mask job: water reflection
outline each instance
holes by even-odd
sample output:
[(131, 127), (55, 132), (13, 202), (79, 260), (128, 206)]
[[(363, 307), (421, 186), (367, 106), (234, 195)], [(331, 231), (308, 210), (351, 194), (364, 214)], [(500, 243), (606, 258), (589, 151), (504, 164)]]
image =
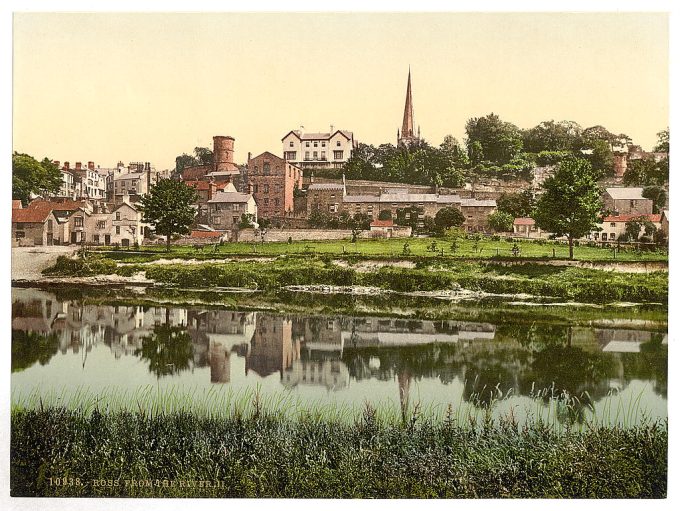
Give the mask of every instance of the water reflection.
[[(537, 389), (551, 388), (579, 398), (578, 405), (569, 410), (578, 416), (583, 410), (615, 389), (622, 390), (634, 379), (650, 383), (651, 392), (665, 399), (667, 395), (667, 336), (656, 332), (630, 329), (574, 327), (539, 323), (519, 325), (446, 320), (442, 321), (371, 317), (298, 316), (199, 308), (149, 307), (134, 305), (102, 305), (79, 299), (58, 299), (54, 293), (33, 289), (14, 289), (12, 309), (12, 372), (33, 371), (37, 375), (61, 355), (70, 354), (69, 364), (77, 362), (82, 371), (88, 372), (88, 355), (95, 349), (107, 349), (114, 360), (133, 359), (140, 362), (120, 377), (133, 378), (129, 371), (144, 371), (158, 380), (182, 379), (196, 372), (214, 384), (252, 385), (253, 377), (262, 381), (276, 379), (282, 387), (298, 392), (314, 388), (337, 394), (348, 393), (352, 384), (369, 383), (375, 389), (392, 387), (405, 411), (412, 402), (413, 382), (435, 382), (444, 389), (459, 381), (462, 400), (485, 406), (501, 395), (535, 396)], [(93, 381), (102, 376), (94, 368), (88, 375)], [(368, 394), (354, 399), (371, 398)]]

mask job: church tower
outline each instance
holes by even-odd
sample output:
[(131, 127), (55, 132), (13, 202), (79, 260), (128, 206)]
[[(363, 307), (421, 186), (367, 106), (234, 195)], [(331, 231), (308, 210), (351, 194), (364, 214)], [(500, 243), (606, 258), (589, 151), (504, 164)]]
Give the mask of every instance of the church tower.
[(420, 127), (417, 133), (414, 131), (413, 112), (413, 108), (411, 88), (411, 79), (410, 66), (409, 69), (405, 105), (401, 133), (398, 129), (397, 136), (397, 145), (410, 145), (410, 144), (420, 140)]

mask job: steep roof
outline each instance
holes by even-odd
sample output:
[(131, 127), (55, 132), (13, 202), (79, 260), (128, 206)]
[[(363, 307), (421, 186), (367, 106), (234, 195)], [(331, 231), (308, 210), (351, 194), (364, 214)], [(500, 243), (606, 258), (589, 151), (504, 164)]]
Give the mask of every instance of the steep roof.
[(12, 209), (22, 209), (22, 204), (21, 200), (12, 200)]
[(642, 196), (643, 188), (639, 187), (615, 187), (613, 188), (607, 188), (606, 191), (614, 200), (627, 199), (635, 200), (646, 199)]
[(38, 207), (30, 209), (29, 208), (23, 209), (12, 209), (12, 223), (44, 223), (52, 212), (52, 209), (48, 207)]
[(71, 200), (57, 201), (35, 200), (28, 204), (27, 209), (46, 208), (57, 211), (74, 211), (77, 209), (85, 207), (87, 201), (75, 201)]
[(405, 105), (402, 126), (401, 137), (409, 137), (415, 134), (414, 128), (413, 117), (413, 109), (411, 87), (411, 73), (409, 67)]

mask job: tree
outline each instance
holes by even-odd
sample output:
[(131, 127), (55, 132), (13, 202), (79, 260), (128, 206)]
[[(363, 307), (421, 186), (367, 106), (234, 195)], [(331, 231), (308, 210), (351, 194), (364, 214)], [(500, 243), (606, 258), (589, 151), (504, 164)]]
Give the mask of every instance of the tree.
[(184, 153), (176, 158), (175, 174), (180, 174), (184, 168), (201, 165), (212, 165), (214, 160), (214, 155), (212, 150), (206, 147), (194, 147), (194, 156)]
[(479, 142), (485, 159), (497, 164), (508, 163), (522, 151), (522, 137), (521, 130), (512, 123), (504, 122), (495, 114), (491, 113), (485, 117), (468, 119), (465, 127), (467, 137), (466, 144), (470, 151), (470, 159), (480, 161), (478, 155), (473, 155), (476, 150), (475, 142)]
[(669, 153), (669, 130), (667, 127), (666, 130), (661, 131), (657, 133), (657, 144), (654, 148), (654, 152), (662, 152)]
[(494, 231), (499, 232), (508, 232), (512, 231), (513, 227), (514, 217), (507, 213), (501, 211), (497, 211), (488, 216), (489, 224)]
[(397, 225), (408, 226), (412, 227), (412, 232), (416, 232), (419, 226), (420, 220), (421, 215), (423, 215), (424, 209), (420, 207), (414, 206), (409, 207), (397, 209), (396, 216), (396, 221)]
[(169, 319), (169, 309), (166, 309), (166, 316), (165, 323), (154, 327), (152, 334), (141, 338), (142, 346), (135, 350), (135, 355), (148, 362), (150, 371), (158, 377), (175, 374), (188, 369), (193, 358), (193, 346), (192, 339), (184, 326), (171, 326)]
[(448, 228), (461, 226), (465, 221), (465, 217), (459, 209), (452, 207), (445, 207), (436, 212), (434, 223), (438, 231), (443, 233), (444, 230)]
[(195, 147), (194, 150), (195, 159), (198, 165), (209, 165), (213, 164), (214, 159), (214, 155), (212, 150), (206, 147)]
[(380, 220), (392, 220), (392, 214), (391, 210), (381, 210), (378, 216), (379, 221)]
[(167, 237), (165, 249), (170, 250), (171, 237), (175, 234), (186, 234), (190, 232), (190, 227), (194, 220), (196, 211), (193, 205), (199, 199), (196, 190), (183, 182), (169, 179), (160, 179), (156, 185), (152, 186), (149, 193), (141, 197), (139, 204), (143, 213), (143, 221), (151, 224), (155, 229), (156, 233)]
[(667, 194), (664, 188), (659, 186), (648, 186), (643, 189), (642, 196), (649, 199), (653, 200), (653, 212), (657, 214), (665, 207), (667, 199)]
[(497, 211), (510, 214), (513, 218), (524, 217), (530, 217), (534, 208), (535, 202), (533, 194), (530, 190), (526, 190), (520, 193), (503, 193), (497, 200)]
[(13, 199), (21, 200), (24, 206), (30, 201), (32, 195), (39, 195), (43, 196), (47, 195), (56, 194), (60, 189), (62, 182), (61, 172), (56, 165), (46, 158), (39, 162), (31, 156), (23, 153), (14, 152), (12, 156), (12, 195)]
[(537, 201), (534, 217), (537, 226), (546, 231), (551, 232), (558, 236), (566, 236), (569, 244), (569, 258), (573, 259), (573, 240), (585, 235), (595, 229), (598, 219), (598, 215), (602, 207), (601, 191), (597, 183), (597, 175), (587, 161), (579, 158), (569, 158), (562, 162), (553, 176), (546, 179), (542, 186), (544, 192)]
[(536, 126), (523, 132), (523, 149), (528, 152), (532, 152), (537, 153), (545, 151), (569, 151), (573, 150), (580, 140), (582, 130), (581, 126), (574, 122), (570, 121), (564, 121), (556, 122), (553, 120), (542, 122)]
[(668, 159), (666, 158), (656, 163), (652, 158), (641, 158), (632, 160), (628, 162), (627, 168), (623, 178), (624, 184), (628, 186), (662, 186), (669, 181), (669, 170)]

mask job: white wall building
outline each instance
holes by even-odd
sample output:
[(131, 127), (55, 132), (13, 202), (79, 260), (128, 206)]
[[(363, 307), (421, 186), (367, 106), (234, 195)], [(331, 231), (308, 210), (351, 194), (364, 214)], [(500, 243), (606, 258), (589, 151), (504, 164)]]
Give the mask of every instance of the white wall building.
[(291, 131), (282, 138), (284, 159), (298, 167), (304, 169), (327, 168), (340, 168), (351, 156), (356, 144), (353, 136), (353, 132), (345, 130), (334, 130), (331, 126), (331, 131), (326, 133), (303, 133), (298, 130)]

